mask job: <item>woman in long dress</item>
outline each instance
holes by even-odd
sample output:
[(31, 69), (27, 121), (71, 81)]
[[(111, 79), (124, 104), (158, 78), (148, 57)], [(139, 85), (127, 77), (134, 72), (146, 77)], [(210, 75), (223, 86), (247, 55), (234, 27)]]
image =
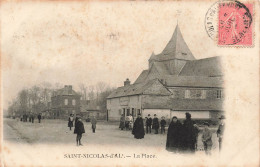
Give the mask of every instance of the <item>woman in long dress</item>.
[(173, 152), (175, 152), (179, 151), (181, 142), (181, 131), (182, 125), (179, 121), (175, 115), (174, 117), (173, 117), (168, 129), (166, 145), (166, 150)]
[(132, 133), (136, 139), (140, 139), (144, 138), (145, 133), (144, 131), (144, 127), (143, 120), (140, 114), (138, 114), (138, 116), (134, 123), (134, 124), (133, 128)]

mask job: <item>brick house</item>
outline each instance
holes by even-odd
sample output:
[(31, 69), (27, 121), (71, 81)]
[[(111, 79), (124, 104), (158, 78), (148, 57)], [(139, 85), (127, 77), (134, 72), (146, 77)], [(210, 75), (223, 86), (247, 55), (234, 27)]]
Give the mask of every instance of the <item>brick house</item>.
[(139, 112), (144, 118), (149, 114), (157, 114), (158, 117), (165, 116), (167, 120), (175, 116), (181, 119), (185, 119), (185, 113), (188, 112), (191, 114), (193, 119), (208, 120), (217, 120), (218, 116), (223, 113), (223, 74), (221, 68), (221, 64), (220, 57), (214, 57), (196, 60), (184, 40), (177, 24), (173, 34), (170, 40), (162, 52), (156, 55), (153, 52), (149, 60), (149, 68), (141, 73), (134, 83), (130, 84), (129, 78), (124, 82), (124, 86), (118, 88), (107, 97), (107, 106), (108, 120), (119, 120), (121, 115), (121, 114), (128, 115), (131, 113), (135, 118)]
[(58, 90), (54, 92), (51, 98), (51, 111), (53, 115), (54, 118), (66, 118), (71, 114), (79, 114), (80, 112), (80, 95), (78, 94), (73, 90), (71, 85), (65, 85), (64, 88)]

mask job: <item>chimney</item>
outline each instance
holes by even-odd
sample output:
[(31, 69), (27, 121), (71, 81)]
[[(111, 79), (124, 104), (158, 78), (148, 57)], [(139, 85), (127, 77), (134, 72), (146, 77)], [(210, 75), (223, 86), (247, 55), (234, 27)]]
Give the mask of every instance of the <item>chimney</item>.
[(124, 86), (130, 85), (130, 81), (127, 77), (126, 81), (124, 81)]

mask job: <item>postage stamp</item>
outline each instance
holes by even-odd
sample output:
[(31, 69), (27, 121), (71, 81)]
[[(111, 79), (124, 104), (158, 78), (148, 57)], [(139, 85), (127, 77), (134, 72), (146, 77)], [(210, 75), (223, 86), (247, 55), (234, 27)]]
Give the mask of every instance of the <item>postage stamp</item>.
[(209, 37), (215, 41), (218, 46), (239, 46), (248, 47), (253, 46), (253, 7), (254, 7), (252, 3), (248, 3), (244, 4), (238, 1), (232, 1), (226, 0), (224, 1), (219, 1), (213, 4), (209, 9), (206, 14), (205, 19), (205, 28), (207, 33)]
[(218, 22), (218, 45), (235, 45), (250, 46), (253, 44), (252, 29), (252, 23), (253, 19), (252, 18), (253, 4), (244, 4), (237, 1), (225, 1), (227, 2), (223, 2), (219, 3)]

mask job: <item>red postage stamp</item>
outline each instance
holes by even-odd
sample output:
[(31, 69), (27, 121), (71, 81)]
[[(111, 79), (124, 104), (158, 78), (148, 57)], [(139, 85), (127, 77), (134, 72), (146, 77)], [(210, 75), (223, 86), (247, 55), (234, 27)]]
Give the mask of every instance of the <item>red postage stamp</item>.
[(218, 23), (218, 45), (225, 46), (225, 45), (246, 46), (252, 46), (253, 44), (253, 38), (252, 25), (253, 19), (252, 15), (253, 9), (253, 4), (244, 4), (240, 2), (236, 1), (224, 1), (220, 3), (219, 2)]

